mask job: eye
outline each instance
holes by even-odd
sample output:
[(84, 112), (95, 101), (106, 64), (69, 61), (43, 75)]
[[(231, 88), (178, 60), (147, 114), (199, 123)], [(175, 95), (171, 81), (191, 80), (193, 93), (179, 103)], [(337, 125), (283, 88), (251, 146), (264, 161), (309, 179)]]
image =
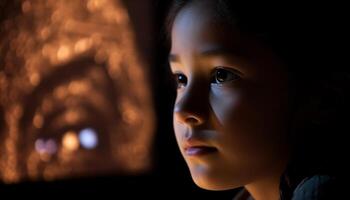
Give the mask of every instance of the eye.
[(187, 84), (187, 78), (184, 74), (180, 73), (174, 73), (174, 77), (176, 84), (177, 88), (179, 89), (186, 86)]
[(217, 68), (213, 71), (211, 79), (211, 83), (218, 84), (222, 84), (240, 79), (240, 76), (236, 73), (231, 70), (223, 68)]

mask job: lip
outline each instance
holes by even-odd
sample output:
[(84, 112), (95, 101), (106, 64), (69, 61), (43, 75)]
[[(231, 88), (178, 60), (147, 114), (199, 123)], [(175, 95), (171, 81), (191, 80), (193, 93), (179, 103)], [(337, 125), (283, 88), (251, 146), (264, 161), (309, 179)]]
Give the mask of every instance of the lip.
[(210, 154), (214, 153), (218, 151), (217, 148), (214, 147), (209, 145), (205, 142), (193, 138), (189, 138), (189, 139), (185, 141), (184, 150), (184, 151), (187, 156), (197, 156)]
[(195, 156), (206, 155), (211, 154), (217, 152), (217, 149), (215, 147), (203, 146), (189, 146), (191, 147), (187, 147), (183, 150), (185, 150), (185, 154), (188, 156)]
[(184, 154), (187, 156), (199, 156), (211, 154), (218, 152), (218, 149), (211, 144), (210, 139), (209, 141), (207, 136), (206, 138), (205, 132), (200, 132), (188, 131), (190, 132), (186, 133), (184, 138), (182, 148), (183, 146)]

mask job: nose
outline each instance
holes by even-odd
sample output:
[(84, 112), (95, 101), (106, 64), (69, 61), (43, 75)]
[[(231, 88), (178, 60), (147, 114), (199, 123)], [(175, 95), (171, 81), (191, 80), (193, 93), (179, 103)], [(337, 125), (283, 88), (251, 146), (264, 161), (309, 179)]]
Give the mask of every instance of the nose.
[(185, 124), (192, 127), (194, 126), (198, 126), (204, 123), (208, 118), (209, 103), (208, 102), (208, 92), (204, 85), (200, 86), (196, 86), (193, 84), (192, 86), (190, 85), (187, 86), (186, 91), (182, 92), (182, 94), (178, 94), (178, 98), (175, 104), (174, 109), (174, 118), (178, 123)]
[(187, 111), (177, 106), (174, 110), (174, 112), (175, 120), (180, 123), (189, 125), (190, 126), (197, 126), (201, 124), (203, 124), (204, 120), (200, 115), (197, 115)]

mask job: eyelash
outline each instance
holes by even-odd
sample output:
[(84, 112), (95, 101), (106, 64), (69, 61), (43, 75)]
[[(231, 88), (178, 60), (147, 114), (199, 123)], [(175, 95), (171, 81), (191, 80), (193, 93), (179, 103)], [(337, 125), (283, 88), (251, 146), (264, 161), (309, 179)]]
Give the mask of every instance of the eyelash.
[[(235, 70), (224, 68), (226, 67), (217, 67), (212, 71), (210, 80), (212, 84), (222, 85), (227, 83), (236, 81), (240, 79), (242, 79), (241, 78), (238, 72), (235, 72)], [(179, 89), (186, 86), (188, 81), (187, 77), (182, 73), (180, 72), (176, 72), (172, 75), (174, 75), (175, 83), (178, 89)], [(223, 80), (221, 79), (226, 79), (229, 78), (229, 80)], [(223, 77), (219, 77), (217, 76), (225, 76)]]
[[(231, 82), (233, 82), (239, 80), (241, 78), (238, 74), (238, 72), (234, 72), (236, 71), (232, 69), (228, 69), (224, 67), (216, 67), (211, 74), (211, 83), (221, 85)], [(220, 78), (229, 78), (229, 80), (226, 80), (220, 81), (218, 76), (220, 76), (220, 73), (222, 75), (226, 74), (226, 77), (222, 77)]]

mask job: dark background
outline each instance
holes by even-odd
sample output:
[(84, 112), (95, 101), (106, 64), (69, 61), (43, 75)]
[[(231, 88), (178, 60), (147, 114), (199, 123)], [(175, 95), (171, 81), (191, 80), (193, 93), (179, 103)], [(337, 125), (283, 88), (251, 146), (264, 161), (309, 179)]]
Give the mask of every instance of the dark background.
[[(151, 81), (156, 117), (156, 130), (155, 139), (153, 147), (153, 167), (150, 171), (143, 174), (131, 176), (127, 175), (123, 176), (108, 175), (106, 176), (94, 176), (87, 178), (78, 178), (62, 180), (50, 182), (24, 182), (12, 185), (0, 185), (0, 195), (4, 195), (32, 197), (48, 197), (72, 195), (77, 195), (86, 197), (92, 194), (96, 195), (100, 198), (104, 196), (115, 199), (134, 199), (138, 198), (153, 199), (172, 199), (176, 197), (183, 199), (232, 199), (236, 191), (228, 191), (220, 192), (208, 191), (198, 188), (192, 181), (188, 170), (176, 144), (175, 138), (172, 127), (172, 107), (175, 96), (175, 90), (172, 83), (167, 65), (167, 53), (164, 46), (164, 33), (163, 26), (165, 17), (169, 4), (170, 0), (124, 0), (129, 12), (137, 38), (137, 43), (143, 58), (149, 66), (149, 76)], [(1, 111), (0, 107), (0, 116), (2, 116)], [(6, 17), (1, 15), (1, 18)]]

